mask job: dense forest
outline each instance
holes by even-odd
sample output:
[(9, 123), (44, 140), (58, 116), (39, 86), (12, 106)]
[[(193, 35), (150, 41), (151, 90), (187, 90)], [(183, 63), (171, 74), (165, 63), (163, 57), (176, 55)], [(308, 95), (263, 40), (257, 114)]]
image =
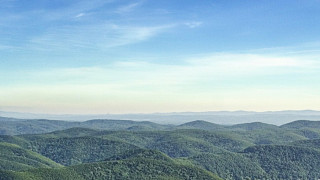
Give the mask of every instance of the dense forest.
[(179, 125), (162, 125), (146, 121), (142, 122), (117, 120), (93, 120), (82, 122), (77, 122), (42, 120), (28, 120), (4, 118), (0, 121), (0, 179), (92, 179), (234, 179), (238, 180), (245, 179), (320, 179), (320, 121), (296, 121), (280, 126), (256, 122), (226, 126), (199, 120)]

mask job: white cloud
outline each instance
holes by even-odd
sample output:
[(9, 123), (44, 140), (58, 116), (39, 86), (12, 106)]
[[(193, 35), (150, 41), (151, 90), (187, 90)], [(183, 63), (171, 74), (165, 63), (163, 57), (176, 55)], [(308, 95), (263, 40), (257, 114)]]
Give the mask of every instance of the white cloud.
[(85, 13), (80, 13), (76, 15), (75, 18), (79, 18), (85, 15)]
[(258, 73), (258, 74), (270, 72), (271, 69), (274, 74), (276, 69), (280, 72), (286, 73), (288, 71), (296, 69), (308, 69), (319, 68), (319, 62), (313, 59), (303, 56), (279, 56), (260, 54), (243, 54), (221, 53), (210, 55), (204, 57), (194, 58), (187, 61), (195, 67), (203, 67), (207, 69), (211, 68), (216, 70), (216, 72), (224, 73), (227, 75), (240, 74), (238, 73), (251, 74)]
[(86, 84), (107, 85), (116, 91), (123, 91), (124, 88), (129, 91), (137, 89), (144, 93), (144, 88), (148, 87), (152, 89), (180, 90), (183, 88), (187, 88), (201, 86), (201, 83), (214, 84), (223, 81), (235, 81), (242, 78), (254, 78), (256, 76), (260, 76), (276, 75), (280, 76), (293, 73), (312, 74), (316, 73), (320, 70), (320, 65), (318, 61), (310, 60), (304, 57), (277, 57), (265, 55), (251, 54), (227, 54), (217, 54), (199, 57), (185, 60), (185, 63), (173, 65), (165, 64), (161, 64), (144, 61), (127, 61), (117, 62), (105, 66), (95, 67), (69, 68), (46, 70), (42, 72), (36, 72), (29, 74), (27, 79), (32, 79), (33, 82), (45, 83), (49, 82), (53, 84)]
[[(24, 81), (27, 85), (20, 84), (1, 88), (2, 105), (10, 106), (16, 104), (23, 106), (49, 110), (53, 112), (94, 112), (98, 113), (107, 112), (119, 113), (130, 112), (179, 111), (191, 110), (196, 111), (211, 110), (215, 108), (269, 110), (273, 108), (298, 108), (303, 106), (307, 108), (313, 108), (320, 104), (317, 100), (320, 86), (315, 83), (320, 78), (316, 76), (320, 69), (319, 62), (304, 56), (280, 56), (261, 54), (250, 54), (218, 53), (205, 56), (200, 56), (185, 60), (184, 64), (160, 64), (155, 62), (139, 61), (124, 61), (102, 66), (75, 68), (62, 68), (24, 73)], [(264, 81), (265, 76), (268, 80), (269, 75), (276, 76), (270, 81), (276, 81), (284, 76), (285, 80), (277, 83)], [(299, 72), (299, 79), (285, 77), (296, 73)], [(305, 80), (311, 82), (313, 86), (300, 84)], [(11, 74), (6, 74), (9, 79)], [(295, 102), (301, 102), (298, 106)], [(289, 81), (300, 81), (293, 83)], [(244, 82), (250, 84), (240, 84)]]
[(112, 38), (112, 42), (108, 45), (105, 46), (108, 47), (112, 47), (125, 45), (139, 42), (144, 41), (157, 35), (164, 32), (169, 29), (173, 28), (175, 26), (173, 25), (159, 25), (161, 26), (143, 27), (138, 27), (133, 26), (129, 27), (125, 26), (119, 26), (112, 28), (116, 35), (117, 36)]
[(137, 3), (133, 3), (123, 6), (122, 6), (115, 11), (115, 12), (120, 14), (127, 13), (132, 11), (136, 8), (142, 3), (140, 2), (135, 2)]
[(190, 28), (195, 28), (200, 26), (204, 23), (203, 22), (195, 21), (191, 22), (183, 23)]

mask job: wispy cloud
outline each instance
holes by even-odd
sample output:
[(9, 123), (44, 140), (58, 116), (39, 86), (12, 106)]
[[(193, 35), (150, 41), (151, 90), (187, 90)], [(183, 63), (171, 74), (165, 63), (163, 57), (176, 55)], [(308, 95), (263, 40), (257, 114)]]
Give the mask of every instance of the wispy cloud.
[[(203, 110), (203, 108), (224, 107), (236, 109), (240, 107), (254, 108), (291, 107), (301, 107), (294, 104), (297, 100), (306, 107), (316, 107), (319, 103), (314, 99), (318, 99), (318, 93), (320, 86), (314, 83), (320, 78), (316, 76), (320, 69), (319, 61), (303, 56), (282, 56), (270, 54), (248, 54), (226, 53), (216, 53), (208, 55), (203, 55), (196, 57), (186, 58), (182, 64), (165, 64), (143, 61), (118, 61), (111, 64), (100, 66), (91, 66), (76, 68), (57, 68), (34, 71), (24, 72), (24, 81), (27, 85), (19, 84), (0, 88), (0, 96), (3, 97), (2, 104), (7, 106), (19, 103), (23, 106), (49, 110), (53, 112), (75, 112), (80, 109), (89, 113), (88, 106), (95, 107), (95, 112), (105, 112), (104, 108), (114, 112), (126, 112), (133, 111), (132, 107), (137, 108), (135, 112), (151, 112), (155, 109), (161, 111), (164, 106), (163, 111), (177, 111), (186, 110), (184, 104), (188, 104), (188, 108), (192, 110)], [(8, 73), (5, 78), (15, 78)], [(294, 78), (294, 74), (299, 74), (299, 79)], [(310, 90), (308, 82), (314, 87)], [(286, 77), (285, 81), (281, 81), (281, 77)], [(283, 104), (279, 104), (278, 100), (283, 100)], [(276, 99), (277, 104), (272, 102)]]
[(143, 3), (141, 2), (134, 2), (136, 3), (132, 3), (124, 6), (119, 7), (115, 12), (120, 14), (127, 13), (132, 11), (140, 5)]
[(217, 69), (225, 68), (229, 69), (236, 70), (236, 69), (245, 71), (250, 70), (259, 70), (265, 68), (274, 68), (272, 67), (285, 68), (295, 67), (300, 68), (313, 68), (317, 65), (319, 65), (319, 62), (304, 56), (283, 56), (279, 55), (261, 54), (249, 54), (243, 53), (245, 54), (229, 53), (217, 53), (209, 56), (189, 60), (190, 63), (194, 65), (206, 65), (204, 66), (211, 65), (217, 67)]
[(85, 15), (85, 13), (80, 13), (76, 15), (75, 18), (79, 18)]
[[(170, 30), (179, 26), (194, 28), (199, 26), (203, 23), (194, 21), (185, 23), (180, 23), (176, 20), (160, 21), (152, 21), (153, 17), (150, 18), (152, 23), (146, 23), (139, 20), (140, 16), (136, 17), (130, 17), (133, 23), (123, 21), (124, 16), (114, 13), (127, 13), (137, 9), (145, 2), (143, 1), (137, 1), (121, 6), (113, 0), (104, 1), (98, 0), (89, 1), (81, 0), (74, 3), (69, 3), (65, 6), (57, 8), (42, 8), (41, 6), (29, 9), (13, 14), (7, 14), (5, 18), (0, 18), (0, 26), (8, 26), (8, 29), (5, 29), (6, 33), (12, 29), (15, 35), (19, 35), (24, 31), (17, 39), (18, 43), (8, 44), (8, 46), (21, 46), (28, 50), (45, 51), (62, 51), (67, 52), (78, 51), (82, 49), (93, 50), (101, 50), (143, 42), (149, 39), (165, 33)], [(102, 6), (105, 11), (100, 11)], [(31, 20), (37, 17), (37, 21)], [(109, 20), (110, 17), (117, 20)], [(17, 28), (18, 23), (21, 27)], [(111, 6), (106, 6), (107, 3)]]
[(52, 48), (60, 50), (74, 48), (102, 49), (109, 48), (126, 45), (148, 40), (148, 39), (165, 32), (167, 30), (174, 27), (174, 25), (150, 26), (124, 26), (113, 24), (95, 24), (90, 26), (66, 26), (62, 28), (58, 29), (54, 29), (50, 30), (39, 36), (34, 38), (30, 42), (32, 47), (42, 49), (52, 49)]
[(64, 21), (72, 19), (77, 16), (82, 16), (87, 13), (90, 14), (91, 11), (94, 11), (103, 6), (107, 4), (110, 4), (114, 2), (114, 0), (104, 0), (106, 1), (100, 0), (94, 0), (90, 1), (81, 0), (76, 2), (78, 3), (74, 3), (68, 6), (62, 7), (58, 9), (46, 9), (45, 11), (41, 10), (34, 10), (34, 14), (39, 17), (44, 21), (56, 21), (60, 20)]
[(195, 28), (200, 26), (204, 23), (202, 22), (198, 21), (195, 21), (191, 22), (187, 22), (183, 24), (190, 28)]
[(107, 84), (113, 87), (125, 88), (129, 90), (133, 87), (140, 88), (144, 86), (151, 86), (171, 88), (179, 88), (200, 85), (199, 82), (214, 83), (217, 81), (225, 80), (232, 81), (241, 78), (260, 76), (276, 75), (281, 76), (296, 73), (302, 73), (306, 75), (311, 75), (320, 71), (320, 62), (303, 56), (285, 57), (256, 54), (245, 54), (220, 53), (206, 56), (199, 56), (198, 58), (186, 59), (185, 63), (173, 65), (171, 64), (162, 64), (153, 62), (141, 61), (118, 61), (108, 65), (102, 66), (87, 67), (77, 68), (47, 69), (43, 72), (38, 71), (30, 74), (30, 79), (38, 79), (34, 81), (39, 83), (43, 79), (52, 83), (61, 83), (66, 82), (67, 84), (71, 83), (80, 84), (84, 83), (95, 84)]

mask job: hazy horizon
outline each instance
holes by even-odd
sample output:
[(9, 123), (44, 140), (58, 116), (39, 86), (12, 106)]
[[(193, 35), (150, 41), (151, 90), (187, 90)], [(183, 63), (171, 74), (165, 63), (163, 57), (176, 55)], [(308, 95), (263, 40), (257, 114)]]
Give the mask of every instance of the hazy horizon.
[(319, 112), (320, 114), (320, 110), (312, 109), (300, 109), (302, 110), (295, 109), (289, 110), (291, 109), (281, 110), (269, 110), (263, 111), (243, 110), (221, 110), (201, 111), (177, 111), (157, 112), (152, 112), (146, 113), (142, 112), (130, 113), (58, 113), (60, 112), (52, 113), (43, 113), (28, 111), (8, 111), (1, 109), (0, 108), (0, 113), (13, 113), (29, 114), (42, 115), (40, 114), (55, 115), (109, 115), (107, 114), (114, 115), (118, 115), (137, 114), (143, 114), (141, 115), (147, 114), (145, 115), (152, 114), (171, 114), (194, 113), (241, 113), (270, 113), (289, 112), (287, 113), (294, 112), (292, 113), (301, 112)]
[(84, 121), (96, 119), (126, 120), (141, 121), (146, 121), (153, 122), (161, 124), (181, 124), (197, 120), (201, 120), (213, 123), (220, 124), (228, 125), (246, 123), (259, 122), (277, 125), (281, 125), (298, 120), (303, 120), (320, 121), (320, 111), (308, 110), (297, 111), (293, 110), (286, 111), (268, 111), (264, 112), (246, 111), (219, 111), (197, 112), (182, 112), (160, 113), (153, 113), (147, 114), (143, 113), (129, 114), (34, 114), (30, 113), (8, 112), (0, 111), (0, 121), (3, 116), (5, 121), (6, 118), (29, 119), (43, 119), (54, 120), (77, 121)]
[(243, 1), (171, 1), (139, 0), (103, 1), (99, 0), (43, 1), (0, 0), (0, 111), (26, 112), (45, 114), (119, 114), (173, 112), (238, 111), (278, 111), (294, 109), (300, 110), (311, 109), (320, 110), (320, 80), (320, 18), (320, 2), (316, 0), (304, 1), (278, 1), (274, 0), (260, 1), (247, 0)]

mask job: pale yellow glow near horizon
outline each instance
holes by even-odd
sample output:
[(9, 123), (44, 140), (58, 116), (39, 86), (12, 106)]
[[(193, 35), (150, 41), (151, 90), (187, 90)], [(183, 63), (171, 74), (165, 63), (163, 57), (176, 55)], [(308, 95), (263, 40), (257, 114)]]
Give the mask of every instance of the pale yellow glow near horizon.
[(233, 54), (219, 53), (212, 55), (185, 60), (185, 64), (179, 65), (168, 65), (143, 62), (117, 62), (109, 66), (101, 67), (61, 68), (41, 71), (32, 71), (24, 73), (25, 82), (0, 87), (0, 110), (32, 112), (39, 113), (73, 113), (77, 114), (100, 113), (142, 113), (165, 112), (200, 111), (233, 110), (250, 110), (255, 111), (320, 109), (320, 84), (315, 83), (319, 77), (318, 73), (320, 68), (319, 64), (313, 57), (303, 56), (285, 56), (287, 57), (256, 54)]
[(271, 90), (255, 89), (243, 89), (236, 92), (224, 89), (210, 93), (205, 93), (199, 94), (186, 92), (178, 94), (169, 91), (155, 90), (151, 92), (135, 92), (125, 90), (114, 92), (108, 90), (108, 86), (84, 86), (69, 86), (57, 88), (52, 87), (30, 88), (18, 88), (15, 90), (0, 91), (2, 99), (1, 103), (7, 105), (0, 110), (17, 111), (39, 113), (66, 114), (95, 114), (114, 113), (118, 114), (131, 113), (177, 112), (192, 111), (199, 112), (203, 111), (236, 110), (266, 111), (273, 110), (299, 110), (312, 109), (317, 110), (320, 106), (319, 97), (315, 96), (313, 92), (307, 93), (306, 89), (293, 90), (287, 89), (275, 89)]

